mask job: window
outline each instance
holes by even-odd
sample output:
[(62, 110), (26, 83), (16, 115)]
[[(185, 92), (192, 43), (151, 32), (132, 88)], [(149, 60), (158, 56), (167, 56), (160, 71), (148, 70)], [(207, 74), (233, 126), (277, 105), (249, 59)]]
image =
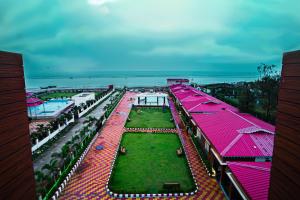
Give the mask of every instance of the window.
[(200, 140), (202, 136), (202, 135), (201, 131), (197, 128), (197, 138), (198, 136)]
[(205, 149), (208, 154), (209, 151), (209, 144), (206, 140), (205, 142)]

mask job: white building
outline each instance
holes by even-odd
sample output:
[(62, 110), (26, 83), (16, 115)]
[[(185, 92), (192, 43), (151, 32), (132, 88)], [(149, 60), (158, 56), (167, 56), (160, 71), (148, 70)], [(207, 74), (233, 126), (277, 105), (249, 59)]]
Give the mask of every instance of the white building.
[(145, 92), (147, 93), (141, 93), (137, 95), (134, 104), (136, 106), (161, 106), (166, 105), (164, 106), (169, 106), (168, 99), (168, 94), (164, 93), (149, 93)]
[(72, 96), (72, 98), (71, 98), (74, 102), (76, 106), (80, 106), (80, 104), (85, 103), (87, 102), (85, 101), (91, 100), (95, 100), (95, 93), (91, 92), (83, 92), (85, 93), (80, 93), (76, 95)]
[(170, 86), (176, 84), (183, 84), (188, 85), (189, 83), (189, 79), (175, 78), (171, 78), (167, 79), (167, 85)]

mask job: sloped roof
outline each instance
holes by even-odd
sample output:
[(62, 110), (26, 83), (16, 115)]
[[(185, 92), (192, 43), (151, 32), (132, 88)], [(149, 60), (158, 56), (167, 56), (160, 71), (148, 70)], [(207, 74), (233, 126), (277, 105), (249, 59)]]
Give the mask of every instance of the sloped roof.
[(272, 156), (272, 152), (274, 143), (274, 135), (275, 127), (266, 124), (261, 122), (257, 118), (254, 123), (251, 118), (247, 119), (242, 116), (241, 115), (229, 110), (223, 110), (209, 114), (203, 113), (192, 113), (191, 115), (197, 125), (203, 132), (207, 138), (211, 141), (218, 152), (221, 156), (226, 157), (251, 157), (268, 156)]
[(275, 128), (274, 126), (256, 118), (250, 114), (240, 113), (239, 112), (238, 108), (232, 106), (190, 86), (177, 84), (169, 87), (171, 91), (181, 103), (184, 108), (193, 118), (199, 128), (203, 131), (206, 136), (213, 144), (221, 156), (230, 157), (245, 157), (272, 156), (273, 150)]
[(242, 187), (244, 191), (251, 199), (260, 200), (267, 200), (268, 198), (268, 194), (270, 183), (270, 174), (271, 162), (228, 162), (228, 165), (231, 171), (235, 178)]

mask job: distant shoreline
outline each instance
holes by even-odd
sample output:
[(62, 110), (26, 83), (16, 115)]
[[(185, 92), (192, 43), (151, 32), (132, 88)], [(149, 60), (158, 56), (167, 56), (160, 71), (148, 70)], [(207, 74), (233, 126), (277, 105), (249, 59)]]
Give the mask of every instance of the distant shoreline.
[(167, 86), (166, 78), (186, 78), (195, 83), (200, 84), (225, 83), (230, 83), (246, 81), (251, 81), (256, 80), (259, 76), (251, 74), (247, 76), (246, 73), (240, 76), (236, 75), (230, 75), (216, 76), (212, 75), (208, 76), (173, 76), (139, 76), (117, 77), (112, 77), (78, 78), (74, 77), (70, 78), (25, 78), (26, 85), (26, 89), (36, 89), (42, 87), (46, 87), (50, 85), (54, 85), (60, 88), (65, 88), (63, 87), (72, 88), (91, 88), (106, 87), (112, 83), (115, 87), (125, 87), (123, 86), (132, 87), (160, 86)]

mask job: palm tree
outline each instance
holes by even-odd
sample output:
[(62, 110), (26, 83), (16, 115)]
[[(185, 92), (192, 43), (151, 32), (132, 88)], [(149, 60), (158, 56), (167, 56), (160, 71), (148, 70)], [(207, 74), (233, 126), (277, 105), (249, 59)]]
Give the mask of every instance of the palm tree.
[(30, 134), (32, 145), (32, 146), (36, 144), (36, 139), (40, 138), (39, 137), (39, 134), (37, 132), (33, 132)]
[(81, 141), (84, 139), (86, 131), (84, 129), (82, 131), (81, 129), (79, 136), (80, 134)]
[(73, 136), (71, 140), (72, 143), (77, 143), (78, 140), (80, 140), (80, 136), (78, 134), (74, 136)]
[(39, 134), (39, 140), (41, 140), (46, 137), (47, 137), (48, 133), (48, 129), (43, 125), (45, 124), (38, 124), (37, 127), (37, 131)]
[(73, 143), (72, 146), (72, 151), (74, 154), (74, 156), (77, 156), (78, 153), (81, 148), (81, 145), (78, 143)]
[(49, 171), (48, 172), (55, 182), (56, 178), (58, 169), (57, 162), (57, 160), (55, 159), (51, 159), (50, 162), (51, 163), (45, 164), (42, 168), (44, 171), (45, 169)]
[(51, 179), (49, 176), (44, 174), (44, 173), (40, 171), (36, 171), (35, 173), (36, 187), (37, 195), (39, 196), (43, 196), (47, 191), (48, 186), (50, 185)]

